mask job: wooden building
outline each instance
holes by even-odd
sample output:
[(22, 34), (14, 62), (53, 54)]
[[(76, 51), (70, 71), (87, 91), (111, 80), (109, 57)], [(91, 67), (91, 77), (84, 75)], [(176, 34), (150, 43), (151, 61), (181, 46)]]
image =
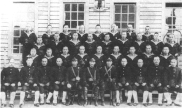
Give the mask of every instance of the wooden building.
[(152, 32), (159, 32), (161, 36), (165, 35), (169, 29), (174, 30), (182, 31), (182, 0), (102, 0), (103, 8), (99, 10), (95, 8), (98, 0), (5, 0), (1, 5), (2, 10), (0, 18), (0, 35), (1, 33), (0, 42), (0, 50), (1, 64), (6, 63), (8, 59), (7, 55), (12, 56), (16, 59), (17, 66), (21, 66), (21, 62), (22, 50), (21, 52), (22, 45), (18, 41), (19, 36), (21, 35), (21, 31), (28, 25), (32, 27), (37, 36), (41, 36), (42, 34), (46, 32), (46, 28), (48, 24), (51, 24), (54, 32), (62, 32), (63, 26), (66, 23), (70, 25), (70, 30), (76, 30), (77, 26), (81, 24), (85, 25), (86, 32), (94, 32), (95, 28), (95, 25), (99, 23), (99, 17), (100, 19), (100, 23), (103, 32), (109, 32), (110, 30), (111, 24), (116, 23), (120, 30), (126, 30), (127, 24), (132, 24), (136, 32), (144, 32), (144, 28), (147, 26), (150, 26)]

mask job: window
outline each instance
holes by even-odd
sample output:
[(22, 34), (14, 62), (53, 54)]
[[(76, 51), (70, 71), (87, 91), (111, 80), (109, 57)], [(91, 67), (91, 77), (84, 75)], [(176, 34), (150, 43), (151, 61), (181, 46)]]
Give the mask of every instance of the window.
[(166, 28), (169, 33), (174, 33), (177, 29), (177, 31), (181, 31), (182, 33), (182, 13), (181, 15), (182, 11), (182, 3), (166, 3), (166, 9), (165, 13), (166, 17)]
[(14, 33), (13, 40), (13, 53), (22, 53), (22, 46), (19, 42), (19, 37), (20, 37), (22, 32), (20, 26), (14, 26), (14, 31), (13, 35)]
[(65, 24), (69, 25), (71, 31), (75, 31), (77, 28), (77, 26), (84, 24), (84, 3), (66, 3), (64, 4), (65, 8)]
[(136, 28), (136, 8), (135, 6), (137, 5), (133, 4), (115, 4), (115, 13), (114, 17), (115, 15), (114, 21), (116, 25), (124, 31), (125, 30), (126, 32), (127, 28), (128, 23), (129, 24), (133, 25), (133, 28)]

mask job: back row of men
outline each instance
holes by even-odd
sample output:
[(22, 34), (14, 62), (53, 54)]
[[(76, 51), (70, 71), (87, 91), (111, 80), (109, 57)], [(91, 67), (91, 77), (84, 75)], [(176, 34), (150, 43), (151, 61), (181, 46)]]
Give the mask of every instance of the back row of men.
[[(136, 52), (135, 52), (138, 56), (142, 56), (145, 52), (146, 54), (146, 45), (150, 45), (152, 50), (151, 54), (157, 55), (161, 55), (162, 50), (165, 45), (169, 48), (169, 53), (174, 56), (177, 56), (180, 51), (180, 45), (174, 41), (174, 35), (172, 34), (169, 35), (166, 42), (165, 43), (159, 40), (159, 35), (156, 31), (156, 33), (152, 35), (150, 32), (150, 28), (148, 25), (145, 30), (146, 31), (144, 34), (138, 33), (137, 35), (134, 31), (133, 33), (133, 29), (132, 25), (128, 25), (128, 31), (126, 32), (118, 32), (116, 28), (117, 28), (115, 24), (114, 23), (111, 27), (111, 32), (109, 32), (105, 34), (101, 32), (101, 27), (100, 25), (96, 25), (96, 30), (93, 34), (89, 33), (88, 34), (84, 32), (84, 27), (83, 25), (79, 26), (79, 31), (74, 33), (70, 33), (68, 25), (64, 25), (63, 28), (63, 32), (59, 34), (60, 33), (56, 33), (52, 34), (51, 29), (51, 25), (48, 25), (48, 29), (47, 33), (46, 33), (41, 36), (37, 38), (36, 35), (28, 30), (22, 33), (21, 37), (19, 38), (19, 42), (23, 44), (23, 64), (26, 65), (26, 58), (34, 56), (30, 54), (30, 49), (35, 48), (37, 53), (36, 54), (40, 57), (46, 57), (49, 59), (53, 57), (57, 57), (65, 54), (63, 47), (66, 46), (68, 47), (68, 51), (67, 53), (72, 57), (78, 56), (81, 52), (80, 51), (80, 46), (84, 46), (85, 48), (84, 54), (85, 52), (89, 57), (94, 55), (98, 52), (96, 50), (98, 46), (102, 46), (102, 52), (105, 56), (109, 56), (113, 54), (113, 50), (115, 46), (119, 46), (119, 51), (118, 51), (121, 55), (126, 56), (129, 52), (129, 47), (134, 45)], [(48, 50), (52, 50), (53, 51), (48, 51)]]

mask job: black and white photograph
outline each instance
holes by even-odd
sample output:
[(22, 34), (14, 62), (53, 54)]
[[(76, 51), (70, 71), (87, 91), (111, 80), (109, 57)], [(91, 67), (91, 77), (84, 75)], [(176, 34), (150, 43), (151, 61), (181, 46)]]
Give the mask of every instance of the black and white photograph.
[(0, 108), (87, 108), (155, 108), (182, 108), (182, 0), (1, 0), (0, 3), (0, 86)]

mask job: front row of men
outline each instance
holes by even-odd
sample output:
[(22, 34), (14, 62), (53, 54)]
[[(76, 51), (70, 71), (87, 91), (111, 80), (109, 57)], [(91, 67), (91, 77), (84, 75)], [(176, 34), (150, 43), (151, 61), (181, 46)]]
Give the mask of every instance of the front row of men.
[[(122, 90), (127, 90), (127, 104), (130, 106), (134, 106), (138, 105), (138, 98), (137, 91), (142, 88), (143, 92), (143, 105), (146, 106), (153, 104), (152, 97), (152, 91), (157, 89), (158, 93), (158, 105), (162, 107), (163, 94), (167, 101), (168, 106), (172, 104), (171, 94), (175, 91), (178, 93), (174, 102), (175, 105), (180, 105), (179, 101), (182, 96), (182, 90), (181, 83), (182, 79), (181, 77), (182, 73), (180, 68), (176, 67), (177, 62), (176, 59), (171, 59), (170, 66), (166, 69), (159, 65), (160, 63), (160, 59), (157, 55), (153, 59), (153, 64), (148, 68), (144, 67), (144, 63), (142, 59), (137, 59), (137, 67), (131, 67), (129, 66), (126, 58), (122, 58), (120, 62), (122, 64), (118, 67), (115, 67), (111, 58), (108, 57), (106, 60), (106, 65), (101, 68), (102, 69), (97, 69), (95, 65), (97, 61), (93, 58), (89, 58), (89, 66), (84, 68), (78, 67), (78, 60), (75, 58), (72, 59), (72, 66), (66, 69), (62, 64), (63, 63), (62, 59), (58, 57), (56, 61), (57, 66), (53, 67), (47, 66), (48, 61), (46, 58), (42, 58), (41, 63), (42, 66), (38, 67), (39, 68), (32, 66), (33, 60), (30, 58), (26, 60), (27, 66), (23, 67), (20, 72), (13, 66), (14, 60), (10, 60), (9, 67), (3, 69), (1, 75), (2, 85), (1, 92), (2, 102), (2, 106), (6, 106), (6, 93), (8, 89), (10, 92), (10, 101), (9, 103), (11, 108), (15, 107), (14, 106), (14, 101), (17, 87), (21, 85), (22, 89), (20, 93), (20, 103), (19, 107), (22, 108), (24, 103), (24, 99), (26, 96), (26, 91), (31, 90), (35, 91), (34, 106), (38, 107), (39, 105), (54, 103), (52, 104), (56, 106), (58, 102), (57, 102), (60, 91), (62, 91), (62, 103), (65, 105), (72, 105), (77, 94), (77, 103), (81, 104), (80, 102), (83, 97), (85, 107), (88, 103), (88, 92), (91, 91), (95, 106), (98, 106), (99, 92), (101, 99), (101, 105), (104, 106), (105, 105), (104, 100), (105, 91), (108, 90), (111, 96), (111, 102), (113, 106), (119, 106), (121, 102), (119, 97), (123, 94)], [(45, 101), (44, 99), (45, 93), (48, 94)], [(131, 102), (133, 96), (134, 103)], [(50, 100), (53, 96), (53, 101)], [(149, 97), (149, 102), (146, 101)], [(66, 101), (66, 96), (68, 98)], [(38, 101), (40, 97), (40, 102)]]

